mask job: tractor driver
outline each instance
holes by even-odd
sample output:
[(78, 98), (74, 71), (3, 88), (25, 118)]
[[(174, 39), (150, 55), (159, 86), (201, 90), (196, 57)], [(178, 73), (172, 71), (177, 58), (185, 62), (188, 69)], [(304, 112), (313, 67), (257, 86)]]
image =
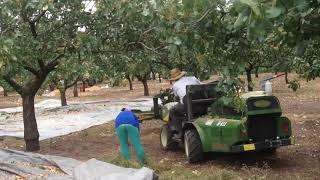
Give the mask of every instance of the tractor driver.
[(171, 118), (169, 125), (171, 131), (172, 130), (175, 135), (176, 138), (180, 138), (181, 134), (180, 134), (182, 126), (182, 122), (186, 117), (185, 115), (187, 111), (186, 110), (186, 86), (189, 85), (196, 85), (201, 84), (199, 80), (196, 77), (192, 76), (186, 76), (186, 72), (181, 70), (177, 68), (175, 68), (170, 71), (170, 78), (169, 80), (174, 82), (173, 87), (172, 87), (174, 95), (179, 98), (179, 103), (174, 106), (170, 109), (169, 115)]

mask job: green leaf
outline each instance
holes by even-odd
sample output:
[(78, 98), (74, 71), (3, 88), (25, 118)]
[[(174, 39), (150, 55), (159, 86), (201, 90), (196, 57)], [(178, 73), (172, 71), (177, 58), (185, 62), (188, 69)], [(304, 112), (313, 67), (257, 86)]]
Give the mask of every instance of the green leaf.
[(234, 24), (234, 28), (237, 28), (244, 24), (245, 20), (246, 22), (247, 16), (245, 13), (240, 13), (238, 16), (238, 17), (235, 23)]
[(232, 103), (232, 98), (227, 97), (223, 97), (222, 100), (224, 105), (228, 106), (229, 105)]
[(184, 5), (186, 9), (192, 9), (194, 5), (194, 0), (183, 0), (182, 2)]
[(267, 16), (265, 17), (269, 18), (273, 18), (278, 17), (281, 13), (281, 9), (276, 7), (271, 7), (270, 9), (266, 10)]
[(299, 41), (297, 45), (296, 46), (296, 54), (297, 56), (301, 56), (305, 53), (307, 44), (305, 41)]
[(173, 39), (174, 41), (172, 42), (176, 45), (181, 45), (182, 43), (181, 39), (178, 37), (174, 37)]
[(240, 2), (242, 2), (244, 4), (248, 5), (257, 16), (260, 16), (261, 14), (261, 12), (259, 8), (258, 3), (253, 1), (254, 0), (240, 0)]
[(150, 15), (150, 13), (149, 9), (145, 6), (142, 13), (145, 17), (146, 16)]
[(308, 8), (308, 4), (306, 0), (296, 0), (295, 3), (297, 8), (300, 12), (305, 11), (306, 8)]

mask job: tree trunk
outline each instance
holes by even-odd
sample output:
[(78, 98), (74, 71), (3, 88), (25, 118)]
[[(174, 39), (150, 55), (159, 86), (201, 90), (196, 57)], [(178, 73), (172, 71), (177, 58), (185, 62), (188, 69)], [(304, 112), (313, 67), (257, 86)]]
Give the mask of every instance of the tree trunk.
[(144, 89), (144, 96), (149, 96), (149, 92), (148, 88), (147, 79), (145, 78), (140, 81), (143, 83)]
[(59, 88), (60, 95), (61, 101), (61, 106), (67, 106), (66, 93), (66, 89), (64, 88)]
[(76, 82), (74, 86), (73, 93), (74, 97), (78, 97), (79, 96), (78, 93), (78, 89), (77, 84)]
[(258, 71), (259, 73), (258, 69), (259, 69), (258, 66), (255, 70), (255, 77), (258, 78), (259, 76), (259, 74)]
[(133, 90), (132, 80), (131, 79), (129, 75), (127, 75), (126, 78), (128, 80), (129, 84), (129, 90)]
[(161, 83), (161, 74), (158, 75), (159, 83)]
[(286, 70), (285, 75), (285, 81), (287, 85), (289, 83), (288, 76), (288, 72)]
[(6, 98), (8, 96), (8, 92), (7, 92), (6, 88), (3, 88), (3, 94)]
[(248, 85), (247, 88), (248, 86), (248, 91), (253, 91), (252, 83), (252, 79), (251, 74), (252, 68), (246, 68), (246, 73)]
[(23, 105), (23, 112), (24, 132), (24, 138), (26, 146), (26, 151), (36, 151), (40, 150), (39, 138), (39, 134), (37, 126), (36, 117), (35, 118), (34, 100), (35, 94), (25, 94), (27, 95), (22, 95)]
[(156, 75), (152, 70), (151, 75), (152, 73), (152, 79), (155, 80), (156, 80)]
[(82, 81), (82, 92), (85, 92), (86, 84), (86, 82), (84, 81)]
[(52, 83), (50, 83), (49, 86), (49, 90), (50, 92), (55, 90), (55, 85)]

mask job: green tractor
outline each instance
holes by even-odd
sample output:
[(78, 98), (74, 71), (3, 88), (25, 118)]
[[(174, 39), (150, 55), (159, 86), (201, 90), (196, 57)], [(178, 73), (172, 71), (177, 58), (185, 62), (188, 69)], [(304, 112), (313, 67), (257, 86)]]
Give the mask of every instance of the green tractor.
[[(217, 101), (220, 96), (215, 90), (217, 83), (209, 83), (211, 84), (191, 85), (186, 87), (187, 93), (187, 112), (182, 123), (181, 135), (178, 139), (174, 137), (174, 133), (170, 129), (170, 121), (169, 110), (177, 102), (170, 102), (158, 107), (154, 106), (155, 115), (159, 114), (161, 119), (165, 122), (161, 130), (160, 139), (161, 145), (164, 150), (174, 150), (179, 148), (179, 144), (184, 146), (187, 159), (190, 163), (201, 161), (204, 157), (204, 153), (209, 152), (221, 152), (236, 153), (248, 151), (254, 151), (275, 152), (278, 147), (294, 144), (291, 129), (291, 122), (287, 117), (283, 117), (279, 101), (277, 97), (271, 95), (267, 95), (262, 91), (258, 91), (246, 93), (241, 96), (241, 100), (244, 105), (244, 110), (240, 113), (231, 108), (224, 108), (221, 116), (213, 116), (211, 112), (214, 111), (213, 104)], [(205, 110), (205, 113), (193, 112), (198, 106)]]

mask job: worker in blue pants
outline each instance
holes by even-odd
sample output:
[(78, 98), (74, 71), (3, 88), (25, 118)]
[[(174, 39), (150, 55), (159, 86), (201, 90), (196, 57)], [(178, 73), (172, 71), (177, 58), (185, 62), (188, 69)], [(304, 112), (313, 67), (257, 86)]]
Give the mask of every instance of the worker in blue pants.
[(144, 162), (144, 158), (145, 154), (144, 150), (140, 141), (140, 128), (139, 121), (135, 114), (132, 112), (130, 107), (125, 107), (127, 108), (123, 108), (116, 118), (115, 123), (116, 131), (120, 144), (121, 154), (124, 159), (129, 160), (131, 159), (128, 143), (130, 139), (130, 141), (133, 147), (134, 151), (138, 158), (140, 162)]

